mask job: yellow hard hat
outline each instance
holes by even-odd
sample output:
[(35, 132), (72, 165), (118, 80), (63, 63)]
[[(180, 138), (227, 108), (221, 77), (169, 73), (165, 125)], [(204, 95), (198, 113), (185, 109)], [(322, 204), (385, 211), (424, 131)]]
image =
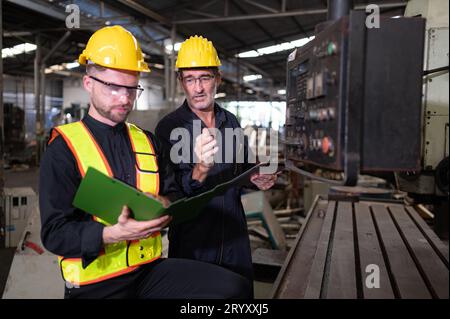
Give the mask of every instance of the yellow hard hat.
[(216, 50), (213, 45), (212, 42), (205, 38), (195, 35), (197, 36), (192, 36), (181, 44), (176, 63), (177, 69), (184, 68), (211, 67), (219, 67), (221, 63), (218, 57)]
[(99, 29), (91, 36), (85, 48), (79, 57), (79, 64), (86, 64), (88, 60), (103, 67), (142, 72), (151, 72), (146, 62), (144, 61), (142, 52), (139, 43), (133, 35), (123, 27), (117, 25), (115, 26), (110, 26)]

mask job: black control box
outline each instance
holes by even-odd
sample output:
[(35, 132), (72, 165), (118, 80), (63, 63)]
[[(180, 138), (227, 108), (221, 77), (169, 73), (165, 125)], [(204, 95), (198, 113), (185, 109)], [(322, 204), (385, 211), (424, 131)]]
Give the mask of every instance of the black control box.
[(421, 128), (421, 106), (425, 20), (421, 18), (380, 18), (379, 28), (366, 28), (366, 12), (352, 11), (349, 15), (329, 24), (308, 43), (290, 54), (287, 65), (287, 96), (285, 149), (287, 166), (297, 166), (300, 162), (347, 173), (347, 185), (355, 183), (359, 172), (384, 171), (407, 171), (416, 170), (420, 168)]

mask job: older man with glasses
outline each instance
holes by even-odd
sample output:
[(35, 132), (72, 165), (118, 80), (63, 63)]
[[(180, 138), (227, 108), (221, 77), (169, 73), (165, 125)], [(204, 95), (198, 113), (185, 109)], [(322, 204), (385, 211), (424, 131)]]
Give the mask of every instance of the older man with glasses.
[[(180, 142), (175, 133), (179, 129), (187, 130), (192, 137), (190, 147), (190, 156), (181, 155), (182, 161), (171, 157), (178, 183), (188, 197), (213, 188), (219, 183), (229, 180), (255, 165), (249, 162), (247, 142), (241, 140), (244, 161), (240, 163), (236, 149), (236, 141), (226, 140), (226, 129), (240, 130), (240, 124), (235, 116), (215, 103), (215, 96), (222, 79), (219, 70), (221, 63), (212, 42), (201, 36), (193, 36), (181, 44), (176, 63), (179, 82), (185, 94), (185, 101), (179, 108), (165, 117), (158, 123), (155, 133), (165, 147), (169, 149)], [(185, 258), (204, 261), (224, 267), (244, 276), (252, 283), (253, 271), (250, 245), (245, 216), (240, 197), (240, 187), (232, 187), (222, 196), (216, 196), (205, 207), (199, 217), (183, 224), (169, 227), (169, 257)], [(250, 180), (260, 189), (265, 190), (273, 186), (276, 179), (276, 174), (254, 174)], [(200, 123), (202, 133), (194, 137), (196, 123)], [(231, 161), (214, 162), (214, 158), (217, 153), (222, 160), (230, 157)]]
[(222, 268), (205, 263), (176, 259), (160, 259), (162, 247), (160, 231), (170, 222), (170, 217), (166, 216), (147, 221), (136, 221), (128, 208), (124, 207), (116, 223), (111, 225), (104, 221), (74, 207), (72, 202), (78, 187), (88, 168), (92, 167), (154, 196), (165, 195), (170, 198), (178, 198), (179, 191), (166, 157), (154, 135), (126, 121), (128, 115), (133, 108), (134, 103), (143, 90), (139, 85), (139, 72), (150, 72), (138, 43), (132, 34), (120, 26), (101, 28), (91, 36), (85, 49), (79, 57), (80, 64), (86, 64), (86, 74), (83, 78), (83, 86), (90, 96), (89, 114), (80, 121), (53, 128), (48, 147), (41, 162), (40, 187), (41, 236), (44, 246), (50, 251), (57, 254), (63, 278), (66, 282), (65, 298), (244, 298), (249, 296), (250, 287), (244, 278)]

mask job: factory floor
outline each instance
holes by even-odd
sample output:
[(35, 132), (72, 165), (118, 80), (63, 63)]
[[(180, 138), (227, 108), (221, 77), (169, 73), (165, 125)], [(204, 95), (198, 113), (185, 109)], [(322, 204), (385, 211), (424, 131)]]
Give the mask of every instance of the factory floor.
[[(39, 168), (27, 167), (21, 166), (23, 167), (14, 167), (10, 169), (4, 169), (4, 188), (25, 187), (32, 187), (35, 192), (38, 193), (39, 177)], [(6, 283), (12, 261), (14, 256), (15, 248), (0, 248), (0, 297), (2, 296)]]
[[(32, 187), (35, 192), (38, 193), (39, 177), (39, 168), (30, 168), (19, 167), (5, 170), (4, 174), (5, 182), (5, 188), (20, 187)], [(15, 248), (0, 248), (0, 299), (3, 294), (10, 268), (15, 252)], [(260, 281), (254, 280), (254, 295), (256, 299), (262, 299), (269, 298), (273, 283), (265, 281)]]

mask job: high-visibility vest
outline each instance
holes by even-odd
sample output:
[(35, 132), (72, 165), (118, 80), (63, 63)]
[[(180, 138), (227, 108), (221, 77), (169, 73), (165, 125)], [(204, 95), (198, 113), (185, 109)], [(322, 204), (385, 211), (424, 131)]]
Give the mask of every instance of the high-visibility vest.
[[(123, 241), (112, 244), (104, 244), (103, 248), (98, 257), (84, 269), (80, 258), (67, 258), (60, 256), (58, 259), (63, 279), (73, 285), (87, 285), (125, 274), (133, 271), (143, 264), (149, 263), (161, 257), (162, 245), (161, 236), (158, 232), (146, 239), (130, 241)], [(54, 128), (49, 143), (53, 141), (56, 136), (61, 135), (75, 157), (81, 176), (84, 177), (88, 168), (92, 167), (112, 177), (112, 171), (102, 151), (89, 130), (82, 121), (79, 121)], [(136, 160), (136, 187), (142, 191), (157, 195), (159, 191), (159, 180), (158, 167), (153, 145), (145, 133), (135, 125), (126, 122), (128, 133)], [(99, 218), (93, 217), (97, 222), (107, 225), (109, 224)]]

